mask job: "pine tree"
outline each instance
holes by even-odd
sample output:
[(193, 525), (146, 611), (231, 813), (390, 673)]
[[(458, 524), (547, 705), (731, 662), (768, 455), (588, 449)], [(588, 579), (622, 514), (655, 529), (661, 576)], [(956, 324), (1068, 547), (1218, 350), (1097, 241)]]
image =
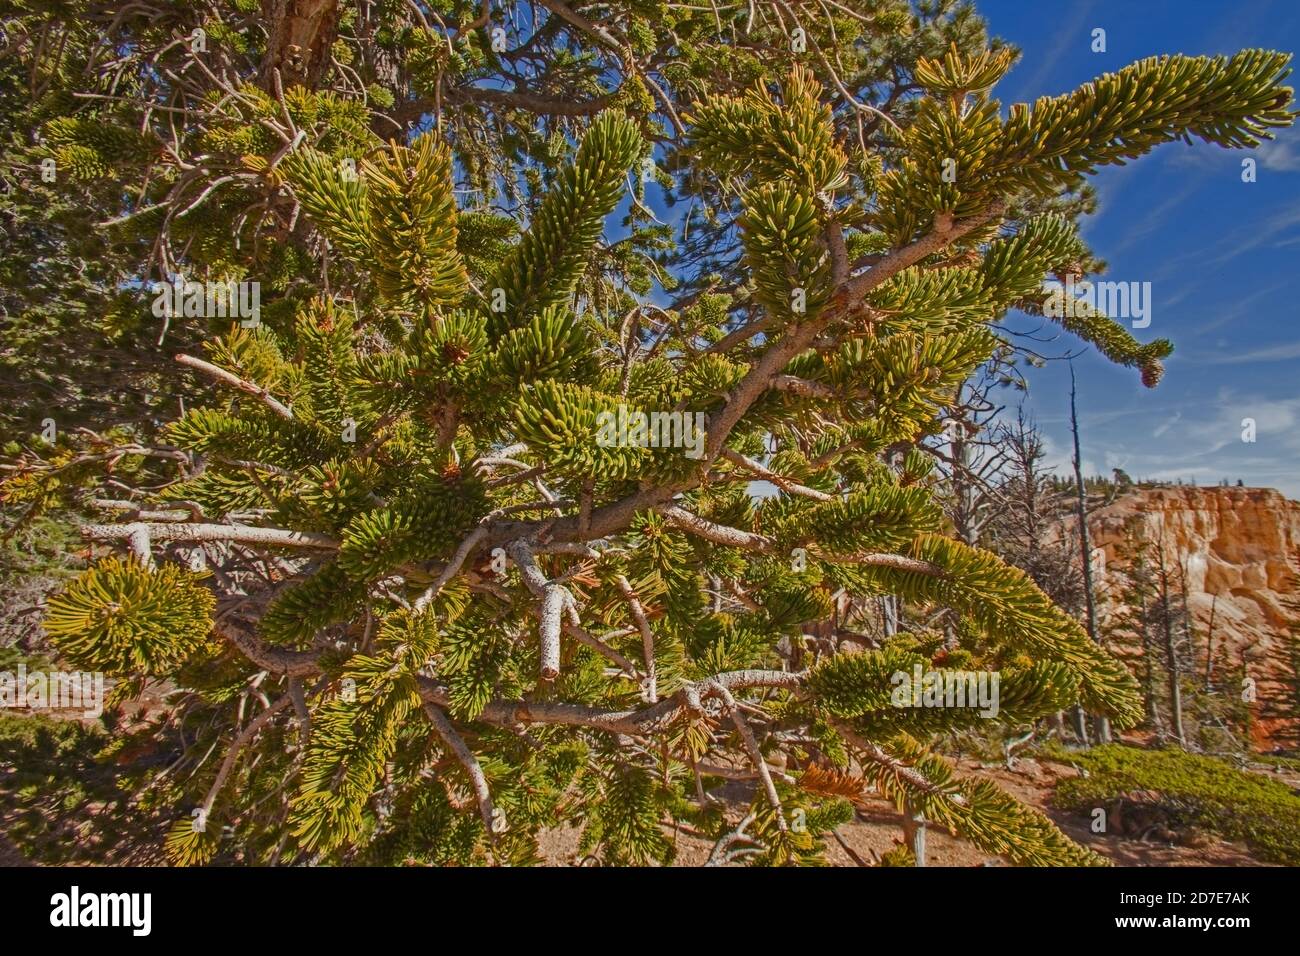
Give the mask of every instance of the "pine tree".
[[(1246, 673), (1241, 661), (1233, 661), (1211, 643), (1213, 619), (1203, 642), (1187, 600), (1186, 570), (1182, 562), (1176, 563), (1161, 539), (1151, 540), (1139, 518), (1129, 522), (1112, 571), (1119, 584), (1108, 596), (1103, 633), (1109, 647), (1126, 662), (1142, 687), (1145, 715), (1143, 726), (1161, 740), (1171, 740), (1182, 748), (1239, 754), (1248, 749), (1252, 700), (1244, 700), (1241, 691)], [(1278, 687), (1269, 685), (1259, 689), (1260, 710), (1263, 715), (1279, 698)], [(1197, 660), (1206, 659), (1205, 678), (1196, 680)]]
[(1164, 673), (1158, 647), (1158, 634), (1161, 630), (1159, 581), (1151, 553), (1151, 546), (1135, 523), (1126, 530), (1123, 543), (1117, 548), (1119, 563), (1123, 569), (1123, 583), (1112, 596), (1110, 612), (1105, 627), (1107, 642), (1129, 663), (1141, 684), (1145, 715), (1145, 725), (1159, 736), (1164, 735), (1164, 725), (1161, 709), (1161, 677)]
[[(188, 231), (211, 274), (279, 277), (259, 328), (228, 327), (180, 362), (215, 388), (165, 427), (177, 474), (160, 492), (114, 505), (126, 519), (80, 529), (104, 557), (50, 603), (47, 626), (67, 658), (108, 672), (125, 698), (150, 678), (174, 682), (210, 720), (192, 747), (221, 753), (174, 790), (173, 860), (536, 863), (540, 830), (568, 821), (581, 827), (581, 851), (615, 865), (670, 861), (676, 849), (663, 824), (684, 819), (728, 846), (747, 839), (751, 864), (816, 862), (827, 836), (870, 791), (1017, 864), (1097, 864), (1102, 860), (984, 779), (960, 778), (933, 745), (944, 734), (984, 722), (975, 708), (900, 706), (897, 674), (964, 675), (908, 631), (856, 654), (795, 647), (841, 592), (956, 613), (968, 659), (1000, 675), (999, 722), (1018, 727), (1077, 703), (1124, 728), (1143, 716), (1136, 682), (1017, 567), (947, 535), (922, 452), (953, 392), (1002, 345), (991, 326), (1015, 306), (1041, 309), (1043, 277), (1073, 270), (1087, 256), (1068, 215), (1034, 209), (1082, 189), (1084, 174), (1182, 138), (1241, 148), (1293, 120), (1281, 53), (1147, 59), (1068, 94), (1003, 112), (989, 92), (1015, 60), (1009, 49), (959, 50), (920, 60), (886, 150), (844, 133), (835, 120), (836, 89), (800, 58), (736, 87), (679, 77), (695, 94), (667, 100), (636, 67), (639, 47), (662, 47), (641, 11), (592, 22), (575, 6), (545, 2), (550, 39), (626, 60), (625, 83), (542, 140), (520, 128), (502, 133), (491, 158), (464, 141), (473, 111), (408, 137), (372, 127), (360, 93), (320, 89), (322, 36), (290, 57), (274, 33), (255, 48), (250, 12), (220, 35), (220, 55), (259, 65), (241, 86), (207, 104), (202, 138), (235, 165), (174, 171), (130, 221), (145, 232)], [(608, 226), (662, 123), (682, 127), (675, 160), (728, 198), (716, 214), (739, 233), (741, 278), (670, 311), (651, 305), (647, 276), (689, 269), (672, 240), (630, 213), (620, 232)], [(485, 75), (497, 67), (475, 4), (452, 4), (454, 26), (388, 53), (446, 97), (442, 73)], [(1062, 320), (1063, 325), (1154, 385), (1169, 343), (1139, 344), (1107, 317)], [(740, 774), (756, 782), (753, 806), (739, 830), (708, 799), (707, 782)], [(29, 456), (7, 487), (13, 500), (40, 498), (56, 473)], [(510, 211), (463, 198), (487, 182), (524, 201)], [(239, 242), (251, 224), (270, 231), (254, 259)], [(601, 74), (583, 60), (569, 79), (589, 92)], [(91, 128), (75, 126), (66, 148), (83, 149)], [(640, 414), (670, 422), (650, 439)], [(526, 95), (478, 87), (483, 101)], [(776, 495), (751, 496), (752, 481), (769, 481)], [(610, 442), (608, 423), (633, 420)]]

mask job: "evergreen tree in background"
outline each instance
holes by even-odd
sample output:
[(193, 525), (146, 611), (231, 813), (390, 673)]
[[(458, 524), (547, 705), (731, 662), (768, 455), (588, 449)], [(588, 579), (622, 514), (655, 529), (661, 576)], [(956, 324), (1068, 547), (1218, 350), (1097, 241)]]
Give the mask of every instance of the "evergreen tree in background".
[[(1143, 727), (1153, 733), (1156, 739), (1189, 749), (1215, 753), (1248, 751), (1254, 709), (1261, 716), (1287, 720), (1289, 684), (1284, 675), (1277, 687), (1270, 683), (1251, 694), (1243, 693), (1250, 670), (1241, 658), (1230, 657), (1227, 648), (1213, 646), (1213, 617), (1203, 635), (1188, 604), (1185, 562), (1176, 560), (1161, 539), (1151, 540), (1140, 518), (1130, 520), (1110, 573), (1119, 584), (1108, 594), (1103, 634), (1106, 645), (1127, 663), (1141, 687), (1145, 712)], [(1274, 646), (1278, 674), (1288, 674), (1286, 641)], [(1285, 739), (1285, 732), (1276, 734), (1279, 740)]]
[[(44, 625), (68, 663), (110, 675), (120, 702), (161, 681), (183, 691), (170, 717), (188, 729), (179, 762), (141, 783), (148, 804), (175, 808), (167, 849), (176, 862), (537, 863), (541, 829), (576, 824), (582, 851), (610, 865), (671, 861), (681, 820), (717, 839), (714, 862), (817, 862), (827, 837), (870, 791), (1017, 864), (1095, 864), (1102, 860), (984, 779), (960, 778), (932, 746), (943, 733), (985, 724), (977, 708), (897, 706), (893, 676), (955, 665), (1000, 673), (999, 723), (1019, 727), (1078, 703), (1122, 729), (1143, 717), (1138, 685), (1019, 569), (948, 534), (924, 449), (961, 384), (1004, 345), (993, 325), (1013, 307), (1042, 312), (1044, 277), (1073, 274), (1091, 261), (1071, 222), (1086, 173), (1180, 138), (1242, 148), (1292, 121), (1285, 55), (1252, 49), (1230, 57), (1149, 59), (1006, 115), (989, 92), (1015, 62), (961, 7), (922, 18), (898, 3), (838, 4), (822, 19), (780, 2), (721, 11), (672, 3), (355, 5), (325, 0), (220, 5), (100, 5), (85, 19), (61, 4), (20, 4), (5, 33), (40, 78), (43, 142), (24, 145), (27, 177), (47, 158), (70, 184), (103, 176), (135, 184), (104, 228), (135, 255), (136, 277), (260, 281), (265, 292), (257, 327), (169, 318), (195, 347), (179, 363), (213, 386), (151, 438), (96, 433), (86, 446), (31, 447), (8, 472), (7, 501), (32, 510), (77, 494), (113, 516), (80, 528), (98, 560), (49, 602)], [(857, 653), (801, 636), (841, 596), (896, 595), (912, 609), (956, 614), (960, 646), (944, 649), (906, 629)], [(735, 244), (703, 250), (652, 218), (643, 189), (663, 173)], [(1170, 343), (1141, 344), (1105, 315), (1058, 320), (1154, 386)], [(755, 802), (738, 826), (708, 794), (716, 780), (754, 780)], [(674, 415), (669, 440), (650, 443), (639, 414)], [(882, 96), (873, 76), (912, 54), (907, 76)], [(668, 309), (653, 303), (652, 282), (689, 290)], [(66, 37), (76, 61), (51, 54), (50, 32)], [(609, 441), (610, 421), (634, 423)]]
[(1166, 623), (1163, 612), (1160, 573), (1153, 546), (1142, 534), (1135, 520), (1126, 531), (1124, 541), (1117, 549), (1117, 556), (1123, 568), (1123, 583), (1113, 598), (1113, 608), (1104, 628), (1107, 642), (1133, 669), (1142, 688), (1146, 727), (1162, 738), (1166, 733), (1168, 670), (1160, 650)]

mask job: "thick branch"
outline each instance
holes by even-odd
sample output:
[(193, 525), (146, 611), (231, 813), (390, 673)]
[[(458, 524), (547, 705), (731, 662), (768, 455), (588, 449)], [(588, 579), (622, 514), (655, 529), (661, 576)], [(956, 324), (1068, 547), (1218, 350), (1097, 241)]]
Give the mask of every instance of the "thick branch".
[(231, 643), (247, 658), (260, 668), (292, 677), (317, 676), (321, 671), (319, 663), (321, 651), (297, 651), (270, 645), (228, 620), (217, 620), (213, 627), (214, 632)]
[[(558, 702), (495, 699), (487, 704), (479, 719), (496, 725), (508, 727), (532, 723), (577, 726), (632, 736), (645, 736), (666, 730), (682, 711), (698, 707), (699, 700), (720, 686), (730, 690), (752, 687), (798, 688), (802, 683), (807, 673), (763, 670), (743, 670), (722, 673), (686, 686), (670, 697), (642, 708), (629, 710), (615, 710)], [(418, 677), (422, 698), (440, 707), (450, 706), (450, 690), (430, 677)]]
[[(776, 550), (775, 542), (767, 536), (715, 523), (676, 506), (658, 509), (671, 525), (715, 543), (760, 553), (773, 554)], [(808, 549), (815, 557), (836, 564), (852, 564), (890, 568), (937, 577), (945, 575), (944, 568), (929, 562), (891, 553), (870, 553), (851, 555), (840, 555), (819, 552), (815, 547)]]
[(533, 594), (541, 600), (541, 609), (539, 629), (540, 671), (543, 680), (550, 681), (558, 677), (560, 664), (560, 634), (564, 614), (568, 605), (573, 603), (572, 594), (563, 586), (548, 581), (537, 565), (531, 549), (524, 540), (513, 541), (506, 549), (518, 567), (526, 585)]
[(772, 388), (799, 396), (826, 399), (832, 399), (836, 397), (835, 391), (826, 385), (789, 375), (782, 374), (774, 377), (771, 383)]
[(335, 539), (320, 533), (234, 525), (194, 523), (156, 523), (134, 522), (120, 525), (85, 525), (80, 528), (81, 535), (92, 540), (129, 540), (142, 531), (153, 541), (228, 542), (275, 547), (308, 548), (335, 551), (340, 546)]
[(775, 553), (775, 542), (767, 536), (715, 523), (676, 506), (669, 506), (658, 509), (672, 526), (718, 544), (766, 554)]
[[(731, 393), (722, 410), (709, 419), (706, 448), (700, 465), (711, 465), (720, 454), (731, 431), (792, 359), (809, 347), (817, 337), (835, 323), (862, 313), (865, 295), (889, 279), (947, 245), (1001, 217), (1006, 205), (999, 200), (978, 216), (956, 222), (938, 222), (932, 232), (905, 247), (886, 255), (872, 269), (841, 284), (817, 318), (787, 328), (784, 335), (772, 344)], [(607, 536), (627, 528), (638, 513), (663, 507), (677, 495), (697, 486), (706, 470), (702, 467), (695, 475), (675, 484), (642, 489), (614, 503), (593, 510), (589, 522), (580, 523), (575, 516), (545, 523), (553, 540), (583, 540)], [(535, 534), (543, 527), (540, 523), (502, 523), (492, 531), (488, 544), (495, 544)]]

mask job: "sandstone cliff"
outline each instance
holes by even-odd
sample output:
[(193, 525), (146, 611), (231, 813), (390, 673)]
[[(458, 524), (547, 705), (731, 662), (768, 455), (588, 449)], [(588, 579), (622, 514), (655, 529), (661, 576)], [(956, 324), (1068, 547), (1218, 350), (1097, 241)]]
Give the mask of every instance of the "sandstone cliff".
[(1134, 490), (1090, 515), (1094, 570), (1100, 594), (1112, 594), (1119, 584), (1126, 529), (1136, 522), (1151, 543), (1163, 540), (1168, 561), (1185, 568), (1188, 603), (1203, 636), (1213, 619), (1213, 642), (1266, 680), (1269, 675), (1268, 655), (1288, 621), (1281, 599), (1293, 593), (1296, 554), (1300, 548), (1300, 505), (1273, 489), (1236, 487), (1169, 487)]

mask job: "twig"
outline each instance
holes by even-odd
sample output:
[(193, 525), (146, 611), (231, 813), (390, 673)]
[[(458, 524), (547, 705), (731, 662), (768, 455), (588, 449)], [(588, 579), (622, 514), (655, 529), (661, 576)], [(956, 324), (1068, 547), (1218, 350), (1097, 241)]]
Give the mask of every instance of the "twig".
[(726, 711), (736, 728), (761, 780), (769, 802), (775, 812), (779, 830), (784, 833), (788, 829), (779, 795), (753, 732), (740, 710), (733, 696), (728, 689), (720, 684), (710, 685), (710, 691), (722, 699)]
[(446, 566), (435, 581), (417, 598), (413, 605), (414, 612), (421, 612), (429, 605), (442, 589), (458, 572), (466, 559), (486, 536), (487, 532), (485, 527), (478, 525), (462, 542)]
[(806, 497), (821, 501), (828, 501), (835, 500), (835, 496), (817, 490), (797, 483), (776, 474), (772, 472), (757, 462), (741, 454), (730, 449), (725, 449), (722, 456), (733, 463), (742, 466), (761, 478), (768, 481), (787, 493)]
[(292, 420), (293, 416), (291, 409), (281, 403), (271, 395), (268, 390), (203, 360), (184, 354), (177, 354), (174, 359), (179, 363), (195, 369), (217, 380), (256, 397), (275, 413), (285, 419)]
[(646, 670), (646, 694), (649, 703), (656, 703), (658, 698), (654, 640), (654, 635), (638, 596), (625, 576), (617, 575), (616, 584), (628, 603), (631, 614), (642, 637), (644, 659)]

